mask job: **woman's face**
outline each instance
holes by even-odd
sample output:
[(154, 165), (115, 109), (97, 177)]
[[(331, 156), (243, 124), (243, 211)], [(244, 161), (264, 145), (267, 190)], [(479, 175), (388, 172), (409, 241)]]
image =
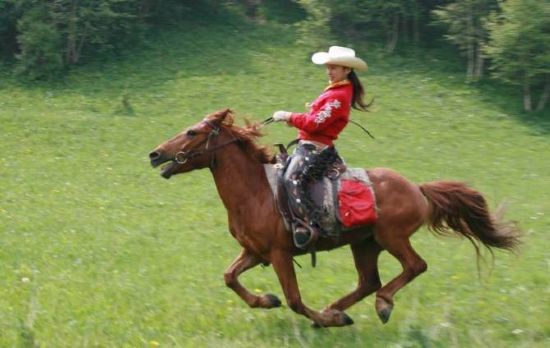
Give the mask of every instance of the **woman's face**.
[(326, 69), (328, 78), (330, 83), (336, 83), (346, 79), (351, 70), (350, 68), (337, 65), (327, 64), (326, 65)]

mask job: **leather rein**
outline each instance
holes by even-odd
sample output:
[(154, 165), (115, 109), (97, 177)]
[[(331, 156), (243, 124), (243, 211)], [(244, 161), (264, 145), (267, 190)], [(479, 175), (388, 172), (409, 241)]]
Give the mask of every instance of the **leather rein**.
[(205, 143), (205, 147), (202, 149), (193, 149), (186, 151), (181, 151), (176, 154), (174, 160), (179, 164), (184, 164), (193, 158), (202, 155), (206, 153), (212, 153), (209, 167), (212, 171), (214, 169), (216, 164), (215, 157), (215, 151), (232, 143), (239, 141), (234, 135), (230, 133), (233, 138), (221, 144), (213, 145), (215, 146), (210, 147), (212, 140), (220, 134), (223, 128), (214, 124), (210, 121), (205, 119), (202, 122), (206, 123), (212, 130), (209, 132), (206, 140), (198, 145), (199, 146)]

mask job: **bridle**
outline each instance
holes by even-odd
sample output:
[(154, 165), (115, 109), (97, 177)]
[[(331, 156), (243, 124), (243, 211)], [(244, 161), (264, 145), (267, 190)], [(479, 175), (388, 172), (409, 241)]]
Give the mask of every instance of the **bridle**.
[(212, 171), (214, 169), (216, 164), (215, 155), (215, 151), (238, 140), (234, 135), (230, 133), (232, 139), (229, 140), (223, 143), (212, 146), (210, 146), (213, 139), (219, 135), (223, 129), (223, 128), (206, 119), (205, 118), (202, 122), (206, 123), (211, 129), (207, 136), (207, 139), (203, 142), (200, 143), (197, 147), (205, 143), (204, 149), (193, 149), (186, 151), (181, 151), (176, 154), (174, 160), (179, 164), (184, 164), (194, 157), (200, 156), (206, 153), (212, 153), (209, 167)]

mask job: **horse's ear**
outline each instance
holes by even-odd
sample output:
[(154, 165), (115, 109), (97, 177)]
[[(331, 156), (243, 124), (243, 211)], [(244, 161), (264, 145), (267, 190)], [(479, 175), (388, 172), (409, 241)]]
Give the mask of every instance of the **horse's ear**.
[(220, 125), (232, 126), (234, 121), (234, 117), (231, 109), (227, 108), (228, 109), (223, 109), (206, 116), (205, 119), (213, 123), (213, 124)]
[(224, 121), (226, 117), (232, 113), (231, 109), (227, 108), (227, 109), (220, 110), (216, 112), (212, 115), (217, 121), (222, 122)]
[(233, 123), (233, 119), (232, 110), (228, 108), (226, 109), (220, 110), (208, 116), (208, 118), (215, 122), (219, 124), (223, 124), (230, 125)]

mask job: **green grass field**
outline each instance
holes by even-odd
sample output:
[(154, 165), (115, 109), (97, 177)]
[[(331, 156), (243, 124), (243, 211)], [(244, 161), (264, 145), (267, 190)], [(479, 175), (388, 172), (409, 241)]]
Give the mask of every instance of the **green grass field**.
[[(349, 125), (337, 145), (349, 165), (367, 167), (392, 167), (417, 183), (447, 178), (467, 181), (483, 192), (493, 208), (503, 201), (508, 207), (508, 218), (519, 221), (525, 235), (521, 256), (497, 252), (494, 265), (483, 266), (478, 278), (474, 248), (465, 240), (437, 238), (422, 228), (413, 238), (413, 245), (428, 263), (428, 271), (399, 293), (390, 323), (382, 325), (375, 314), (372, 296), (347, 311), (356, 324), (348, 328), (311, 330), (309, 321), (285, 307), (268, 311), (249, 309), (223, 282), (223, 271), (241, 249), (227, 231), (225, 212), (207, 169), (165, 181), (149, 166), (147, 154), (159, 143), (213, 111), (231, 106), (241, 119), (261, 120), (280, 109), (299, 111), (325, 87), (324, 70), (308, 62), (312, 49), (297, 44), (293, 27), (219, 24), (209, 27), (194, 25), (161, 33), (118, 59), (96, 63), (71, 73), (65, 82), (23, 85), (4, 75), (0, 82), (0, 347), (481, 347), (546, 347), (550, 345), (550, 242), (547, 234), (550, 229), (550, 118), (521, 115), (517, 96), (490, 85), (465, 85), (462, 72), (445, 69), (446, 63), (430, 52), (412, 51), (407, 55), (386, 56), (375, 48), (357, 45), (358, 53), (368, 61), (371, 70), (360, 76), (376, 99), (373, 113), (354, 113), (352, 118), (367, 125), (377, 140), (368, 139), (359, 128)], [(308, 256), (299, 258), (298, 274), (305, 303), (319, 309), (355, 287), (356, 275), (348, 248), (319, 254), (318, 268), (311, 269)], [(242, 276), (243, 283), (253, 291), (283, 294), (271, 268), (257, 267)], [(281, 125), (272, 125), (262, 143), (292, 140), (295, 131)], [(387, 282), (401, 270), (396, 261), (384, 253), (380, 261), (382, 281)]]

